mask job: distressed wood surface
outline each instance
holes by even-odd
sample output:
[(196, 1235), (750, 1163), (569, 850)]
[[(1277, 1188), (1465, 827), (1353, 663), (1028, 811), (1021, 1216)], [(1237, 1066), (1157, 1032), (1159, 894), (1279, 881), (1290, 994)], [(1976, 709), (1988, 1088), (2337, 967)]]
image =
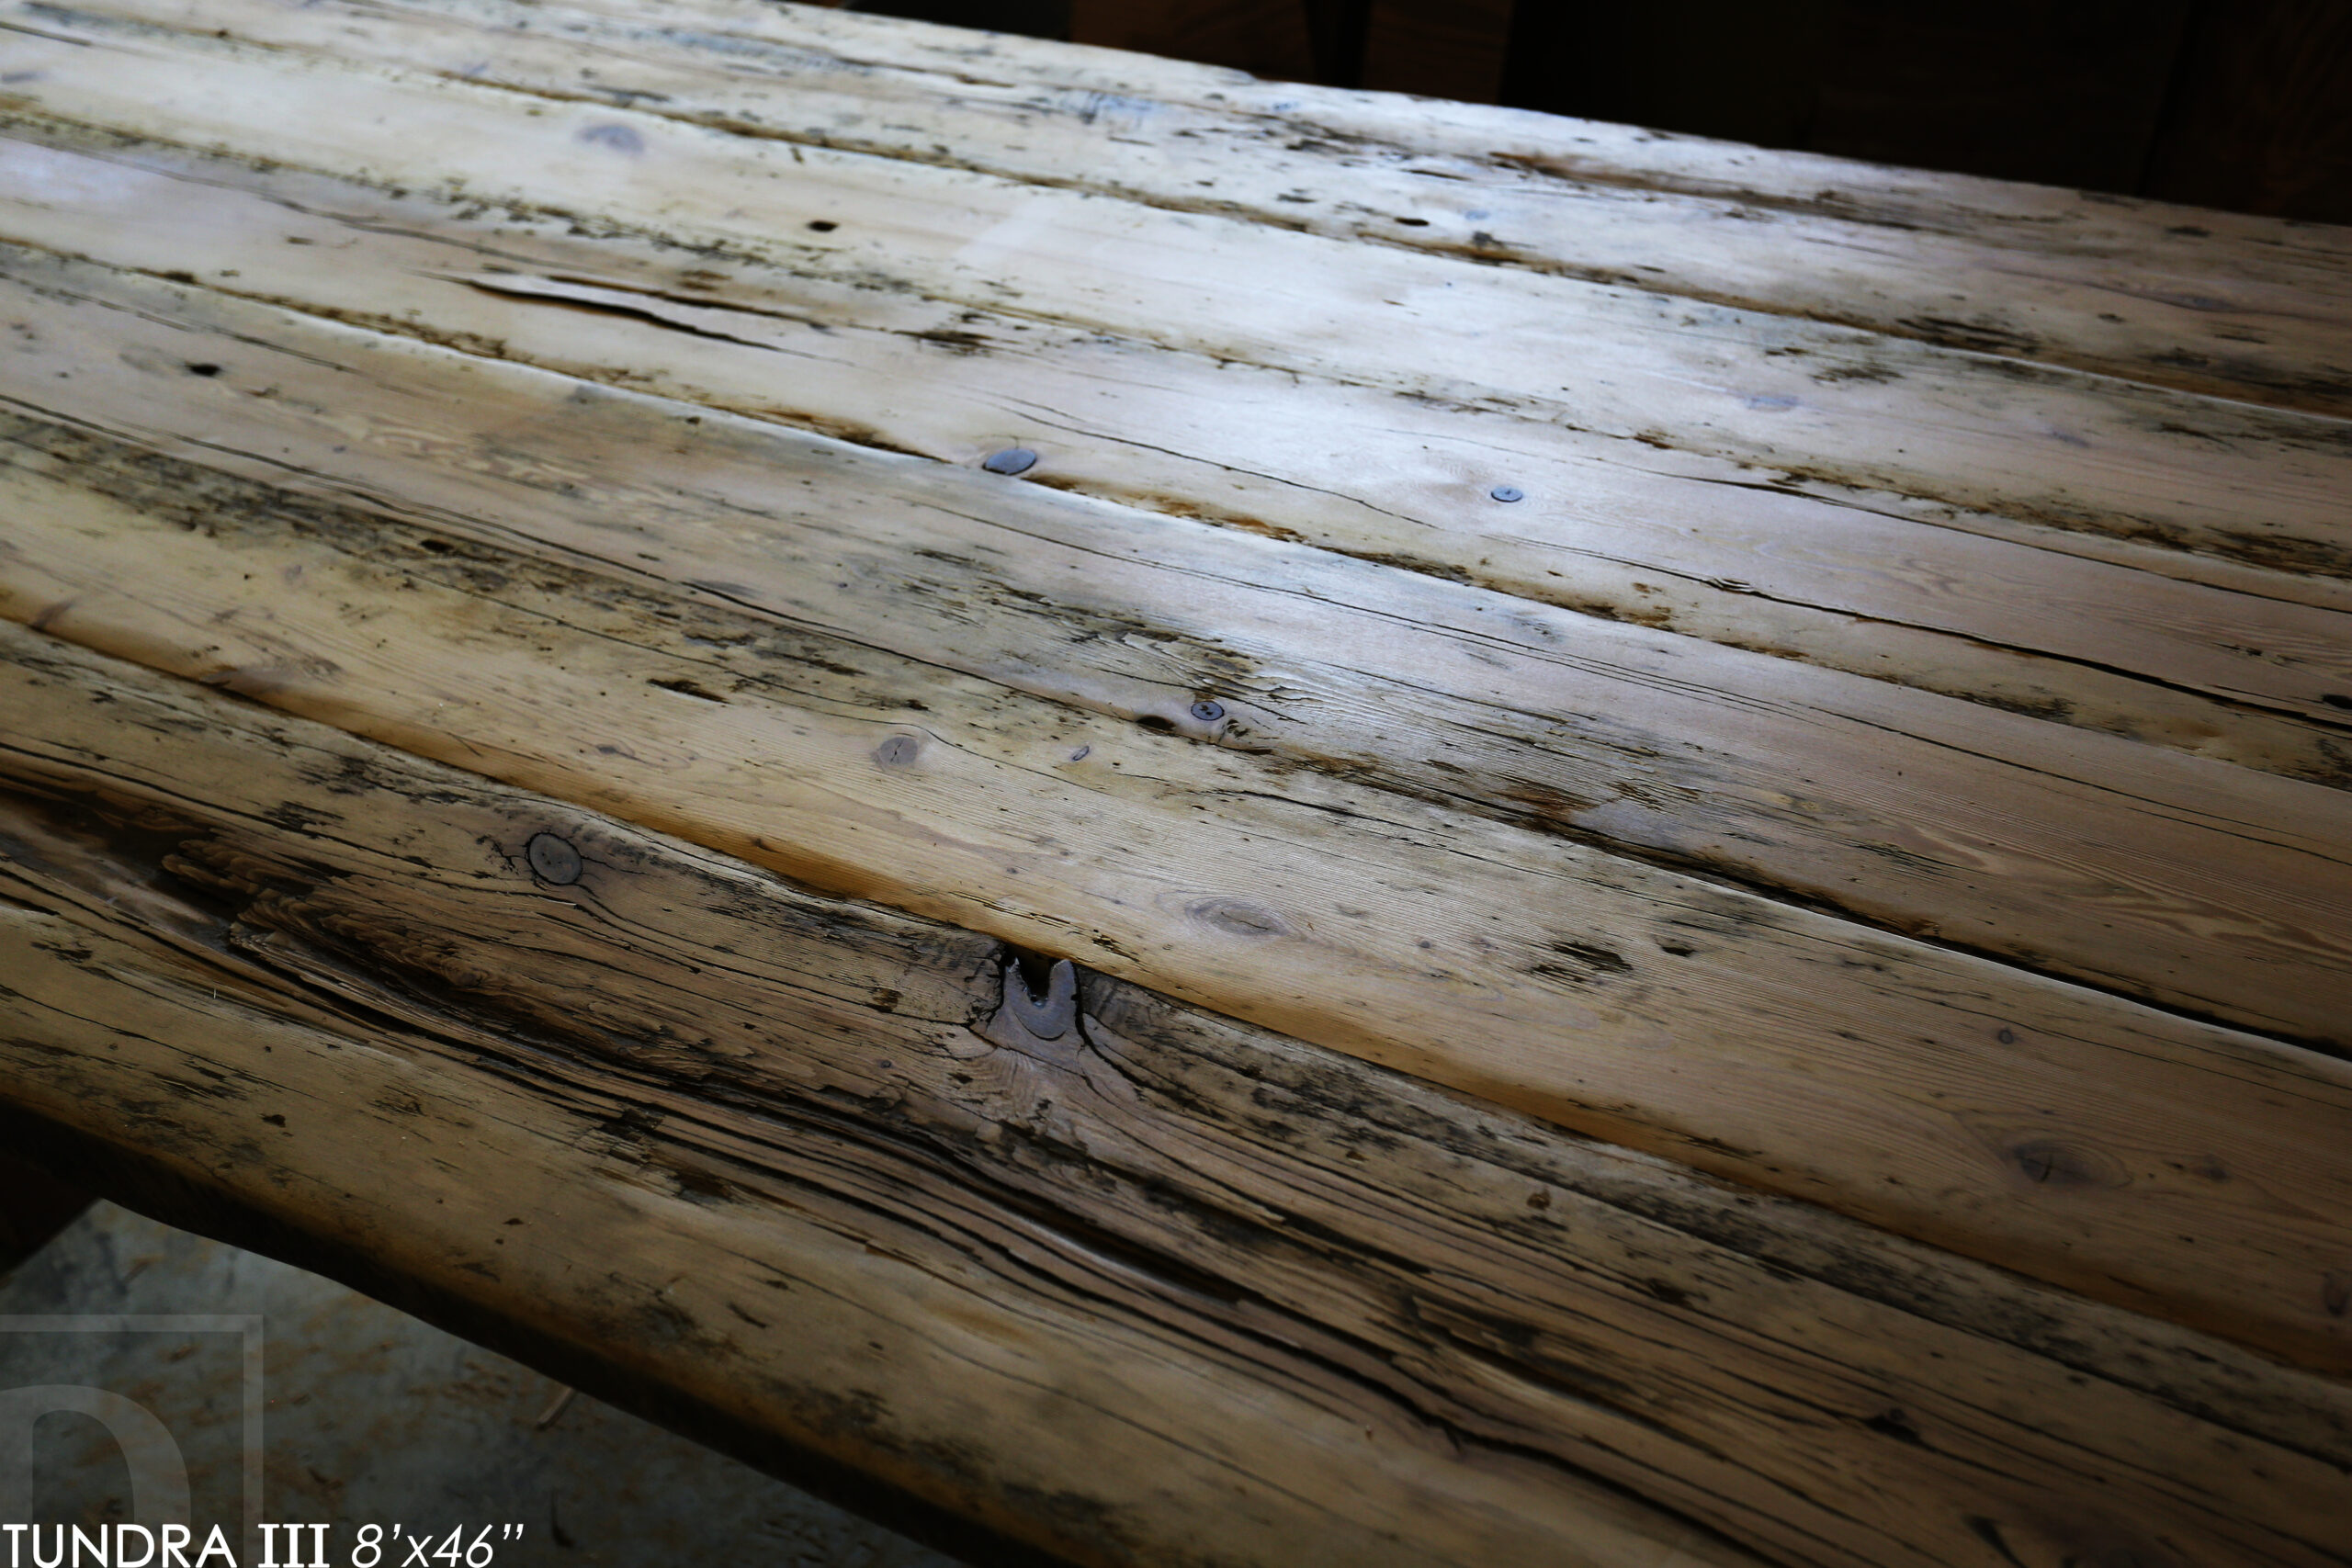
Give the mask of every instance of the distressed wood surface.
[(542, 102), (536, 95), (304, 55), (255, 58), (210, 35), (118, 36), (100, 26), (79, 37), (12, 39), (21, 96), (50, 114), (153, 138), (244, 149), (303, 168), (345, 167), (397, 188), (424, 186), (526, 209), (554, 194), (578, 219), (775, 260), (839, 282), (891, 280), (942, 301), (1136, 335), (1152, 345), (1510, 411), (1754, 467), (1975, 508), (2340, 578), (2349, 574), (2341, 497), (2352, 483), (2352, 438), (2344, 421), (1974, 355), (1819, 323), (1147, 205), (927, 164), (730, 134), (637, 110)]
[[(799, 148), (695, 142), (699, 187), (613, 175), (650, 156), (663, 130), (444, 81), (416, 137), (375, 129), (428, 90), (397, 73), (42, 14), (91, 35), (17, 74), (30, 101), (153, 131), (127, 146), (11, 144), (10, 378), (20, 405), (130, 442), (75, 452), (21, 431), (5, 590), (9, 615), (533, 786), (598, 802), (819, 881), (1109, 966), (1179, 995), (2056, 1279), (2339, 1365), (2346, 1330), (2326, 1291), (2345, 1245), (2333, 1213), (2240, 1193), (2335, 1190), (2344, 1070), (2321, 1057), (2126, 1012), (2098, 1028), (2100, 1002), (2011, 973), (1956, 1013), (1938, 980), (1904, 980), (1904, 1008), (1835, 973), (1853, 940), (1939, 975), (1950, 960), (1821, 921), (1791, 949), (1787, 906), (1726, 896), (1725, 881), (2295, 1039), (2344, 1042), (2346, 794), (1638, 626), (1542, 611), (1442, 570), (1400, 570), (1363, 502), (1307, 529), (1172, 516), (1237, 466), (1216, 454), (1170, 468), (1159, 516), (775, 432), (769, 347), (692, 320), (685, 336), (579, 281), (645, 257), (662, 224), (750, 234), (729, 182), (810, 181), (864, 212), (853, 244), (913, 273), (854, 288), (826, 271), (837, 223), (753, 277), (804, 293), (761, 318), (823, 341), (791, 352), (798, 423), (898, 446), (888, 400), (998, 421), (1032, 400), (1035, 349), (977, 355), (967, 303), (921, 293), (933, 231), (1029, 200), (1057, 205), (990, 255), (957, 251), (948, 272), (975, 276), (1052, 253), (1099, 199), (858, 155), (810, 175)], [(2211, 691), (2210, 713), (2304, 723), (2323, 761), (2346, 646), (2340, 612), (1883, 517), (1896, 534), (1849, 544), (1857, 566), (1928, 551), (1920, 575), (2081, 634), (2146, 692)], [(346, 558), (367, 519), (315, 531), (273, 497), (288, 486), (365, 502), (450, 536), (614, 573), (756, 626), (822, 630), (841, 669), (881, 649), (913, 767), (872, 761), (868, 689), (821, 694), (854, 717), (820, 736), (799, 703), (668, 628), (684, 610), (595, 607), (598, 576), (550, 590), (545, 629), (479, 629), (507, 570), (424, 585)], [(395, 175), (442, 186), (490, 166), (583, 236), (384, 191)], [(274, 491), (220, 486), (197, 536), (168, 519), (190, 482), (141, 472), (148, 448), (267, 480)], [(1950, 1102), (1972, 1078), (2012, 1078), (2020, 1028), (2052, 1056), (2033, 1111)], [(1120, 393), (1211, 356), (1137, 316)], [(1157, 728), (1154, 789), (1103, 788), (1121, 750), (1079, 715)], [(869, 343), (976, 368), (940, 392), (903, 356), (823, 379), (850, 326)], [(1336, 267), (1330, 241), (1217, 220), (1215, 242)], [(2294, 1084), (2283, 1122), (2191, 1089), (2216, 1048), (2257, 1098)], [(842, 769), (905, 775), (919, 794), (881, 818), (831, 782)], [(1692, 901), (1776, 931), (1700, 951), (1679, 929)], [(1138, 206), (1109, 225), (1202, 244), (1202, 219)], [(778, 823), (746, 747), (817, 792)], [(1068, 287), (1082, 310), (1139, 283), (1116, 265), (1136, 241)], [(1490, 409), (1431, 407), (1430, 431), (1474, 446), (1498, 421)], [(995, 330), (1078, 333), (1103, 363), (1100, 336), (1000, 299)], [(301, 185), (253, 162), (266, 144), (347, 175)], [(197, 159), (153, 145), (163, 130), (241, 137)], [(965, 458), (1025, 431), (1001, 424), (928, 445)], [(1178, 893), (1135, 845), (1217, 874)], [(1040, 727), (1069, 735), (1047, 785), (1029, 782)], [(1293, 410), (1301, 446), (1340, 428), (1329, 401)], [(1202, 392), (1248, 423), (1290, 397)], [(1370, 428), (1332, 461), (1376, 469), (1388, 454)], [(694, 399), (590, 394), (580, 371)], [(592, 716), (597, 742), (550, 731), (539, 712)], [(910, 204), (905, 178), (955, 190), (959, 207)], [(331, 94), (340, 107), (287, 147), (286, 128)], [(1329, 390), (1413, 402), (1367, 372)], [(2242, 416), (2210, 400), (2179, 400), (2215, 425)], [(2251, 631), (2280, 651), (2256, 661), (2233, 650)], [(1691, 522), (1702, 555), (1736, 531)]]
[[(680, 444), (676, 406), (628, 395), (586, 406), (571, 384), (71, 265), (0, 253), (19, 332), (15, 373), (51, 411), (218, 462), (240, 453), (261, 478), (304, 474), (328, 492), (356, 480), (447, 529), (662, 581), (707, 598), (1040, 694), (1340, 774), (1561, 828), (2256, 1028), (2352, 1045), (2352, 911), (2333, 896), (2351, 871), (2352, 794), (2270, 778), (1658, 632), (1589, 621), (1331, 553), (1073, 502), (933, 465), (868, 457), (735, 423), (696, 425)], [(508, 458), (474, 457), (454, 486), (449, 455), (477, 448), (483, 407), (496, 407), (500, 446), (574, 477), (575, 504)], [(209, 386), (191, 394), (188, 363), (218, 366)], [(1189, 711), (1205, 698), (1227, 711), (1208, 725)], [(503, 485), (468, 483), (488, 465)]]
[(2352, 1559), (2352, 1397), (2342, 1383), (1889, 1238), (1808, 1206), (1755, 1197), (1090, 975), (1075, 1033), (1047, 1041), (1002, 1024), (1007, 951), (989, 940), (805, 891), (697, 848), (7, 627), (0, 645), (0, 1046), (16, 1103), (126, 1159), (159, 1161), (231, 1208), (257, 1211), (345, 1272), (359, 1256), (554, 1356), (564, 1348), (689, 1400), (703, 1417), (763, 1428), (1084, 1562), (1722, 1564), (1790, 1563), (2338, 1562)]
[[(4, 547), (0, 615), (529, 788), (606, 808), (799, 877), (1089, 964), (1227, 1012), (2142, 1308), (2186, 1318), (2331, 1368), (2347, 1363), (2339, 1295), (2352, 1066), (1596, 850), (1547, 830), (1419, 799), (1191, 728), (1056, 700), (758, 614), (734, 586), (687, 597), (656, 576), (631, 581), (465, 540), (462, 531), (314, 502), (119, 444), (18, 421), (0, 495), (20, 524)], [(994, 477), (833, 449), (830, 461), (927, 471), (978, 494)], [(717, 418), (675, 412), (690, 453)], [(901, 573), (918, 558), (883, 555), (869, 571)]]
[[(2352, 1258), (2352, 249), (2343, 231), (1890, 171), (742, 0), (4, 1), (0, 17), (0, 876), (7, 880), (6, 1111), (119, 1172), (140, 1171), (712, 1427), (775, 1438), (1076, 1560), (2075, 1563), (2342, 1561)], [(1083, 1029), (1047, 1039), (1007, 1022), (1006, 945), (1085, 966)], [(691, 1256), (718, 1282), (660, 1332), (633, 1292)], [(749, 1259), (789, 1245), (810, 1289), (769, 1318)], [(362, 1190), (328, 1151), (349, 1145), (456, 1205)], [(512, 1275), (480, 1253), (509, 1217), (561, 1230)], [(1197, 1521), (1230, 1507), (1233, 1545), (1204, 1557)], [(510, 1166), (533, 1213), (490, 1218)], [(331, 1107), (339, 1063), (380, 1076)]]
[[(949, 460), (967, 460), (1015, 438), (1044, 448), (1046, 482), (1131, 505), (1175, 512), (1576, 609), (1979, 701), (2294, 776), (2340, 784), (2352, 771), (2334, 698), (2352, 684), (2342, 610), (2291, 602), (2304, 580), (2240, 570), (2224, 584), (2181, 581), (2015, 539), (1969, 536), (1748, 482), (1735, 468), (1659, 470), (1650, 448), (1584, 438), (1496, 415), (1475, 419), (1399, 396), (1161, 351), (734, 262), (674, 256), (621, 236), (582, 242), (554, 220), (487, 222), (462, 206), (155, 149), (71, 149), (0, 140), (12, 238), (155, 276), (201, 275), (209, 287), (278, 305)], [(1533, 492), (1532, 504), (1495, 504), (1476, 482), (1504, 472)]]
[(508, 83), (562, 101), (643, 109), (736, 132), (922, 161), (1146, 202), (1763, 310), (2017, 359), (2070, 366), (2284, 406), (2352, 413), (2352, 245), (2342, 230), (1754, 148), (1480, 106), (1417, 102), (1250, 78), (1178, 62), (918, 27), (832, 10), (695, 0), (651, 19), (628, 0), (523, 6), (490, 0), (393, 0), (326, 7), (250, 0), (100, 0), (27, 9), (39, 27), (101, 16), (422, 68), (466, 81)]

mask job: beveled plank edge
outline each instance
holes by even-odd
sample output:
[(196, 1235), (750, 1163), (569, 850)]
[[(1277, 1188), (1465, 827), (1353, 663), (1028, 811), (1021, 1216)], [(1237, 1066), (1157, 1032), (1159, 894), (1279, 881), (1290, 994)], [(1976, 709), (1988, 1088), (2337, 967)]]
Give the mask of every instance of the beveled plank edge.
[[(1632, 1212), (1673, 1214), (1672, 1225), (1712, 1212), (1713, 1230), (1765, 1243), (1758, 1251), (1825, 1279), (1821, 1257), (1847, 1252), (1852, 1279), (1838, 1288), (1904, 1298), (1906, 1312), (1915, 1308), (1922, 1286), (1952, 1288), (1954, 1298), (1975, 1298), (1956, 1314), (1972, 1333), (2016, 1340), (2018, 1326), (2047, 1314), (2063, 1325), (2054, 1336), (2060, 1359), (2145, 1387), (2152, 1367), (2169, 1362), (2173, 1376), (2207, 1386), (2204, 1398), (2192, 1394), (2189, 1404), (2232, 1403), (2231, 1382), (2294, 1403), (2294, 1389), (2306, 1390), (2308, 1415), (2322, 1424), (2306, 1429), (2306, 1440), (2333, 1428), (2334, 1466), (2345, 1471), (2352, 1442), (2346, 1440), (2347, 1391), (2339, 1383), (2267, 1368), (2257, 1359), (2053, 1292), (2007, 1280), (1996, 1271), (1964, 1264), (1833, 1219), (1800, 1204), (1750, 1200), (1672, 1173), (1668, 1167), (1589, 1145), (1521, 1126), (1487, 1110), (1474, 1120), (1488, 1124), (1473, 1141), (1476, 1158), (1519, 1164), (1538, 1182), (1560, 1179), (1559, 1163), (1583, 1167), (1587, 1180), (1573, 1187), (1622, 1190), (1600, 1200), (1623, 1206), (1625, 1196), (1638, 1200)], [(1399, 1101), (1390, 1111), (1373, 1115), (1374, 1125), (1429, 1128), (1458, 1116), (1448, 1111), (1449, 1097), (1408, 1087), (1360, 1064), (1325, 1057), (1310, 1072), (1329, 1103), (1352, 1116), (1385, 1100)], [(1089, 1015), (1113, 1018), (1125, 1035), (1142, 1040), (1170, 1028), (1199, 1037), (1183, 1010), (1117, 983), (1092, 976), (1087, 984)], [(514, 792), (458, 780), (426, 765), (401, 760), (395, 765), (430, 781), (439, 773), (454, 788), (463, 783), (474, 795), (509, 800), (525, 814), (536, 811), (568, 818), (584, 815), (549, 802), (536, 807)], [(111, 662), (62, 649), (51, 666), (98, 669)], [(1243, 1030), (1238, 1038), (1255, 1038), (1290, 1056), (1322, 1057), (1319, 1054)], [(2278, 1412), (2241, 1407), (2238, 1419), (2275, 1427)], [(333, 748), (357, 757), (377, 750), (331, 732)], [(867, 910), (858, 919), (904, 928), (921, 924)], [(951, 953), (952, 982), (970, 988), (969, 976), (961, 960)], [(157, 676), (124, 673), (130, 688), (165, 685)], [(295, 732), (313, 728), (273, 717), (266, 726)], [(610, 825), (605, 830), (642, 842), (651, 836)], [(227, 699), (202, 694), (193, 703), (227, 705)], [(2319, 1414), (2333, 1404), (2333, 1419)]]

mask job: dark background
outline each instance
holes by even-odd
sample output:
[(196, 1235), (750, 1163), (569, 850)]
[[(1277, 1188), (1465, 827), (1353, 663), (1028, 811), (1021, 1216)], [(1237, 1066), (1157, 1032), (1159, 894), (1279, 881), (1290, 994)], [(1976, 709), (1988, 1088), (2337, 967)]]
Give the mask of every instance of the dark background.
[(1239, 67), (1261, 75), (1486, 101), (1796, 149), (2329, 222), (2352, 223), (2352, 0), (1984, 0), (1966, 5), (1853, 0), (1658, 0), (1649, 5), (1514, 0), (853, 0), (849, 7), (1097, 43)]

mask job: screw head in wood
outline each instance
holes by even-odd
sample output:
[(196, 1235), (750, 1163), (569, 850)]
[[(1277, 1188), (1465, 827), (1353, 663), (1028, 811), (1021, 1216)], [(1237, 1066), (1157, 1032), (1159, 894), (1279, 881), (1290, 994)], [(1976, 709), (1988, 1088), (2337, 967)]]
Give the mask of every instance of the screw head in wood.
[(1038, 456), (1034, 450), (1017, 446), (1001, 450), (989, 456), (981, 464), (985, 470), (994, 473), (1010, 476), (1022, 474), (1035, 466), (1038, 460)]
[(577, 883), (582, 874), (583, 861), (576, 847), (568, 840), (555, 834), (543, 831), (534, 835), (526, 843), (526, 858), (534, 873), (539, 879), (551, 885), (567, 886)]
[(1524, 499), (1524, 491), (1519, 488), (1508, 485), (1498, 485), (1490, 491), (1490, 498), (1498, 502), (1508, 503), (1515, 503)]
[(1211, 700), (1203, 700), (1193, 705), (1190, 711), (1194, 719), (1204, 723), (1214, 723), (1225, 716), (1226, 711), (1221, 704)]

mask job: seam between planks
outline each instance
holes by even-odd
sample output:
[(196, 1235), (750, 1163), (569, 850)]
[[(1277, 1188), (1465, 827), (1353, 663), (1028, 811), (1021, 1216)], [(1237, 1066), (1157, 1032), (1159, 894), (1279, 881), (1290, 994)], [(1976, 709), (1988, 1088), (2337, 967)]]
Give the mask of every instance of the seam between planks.
[[(2316, 538), (2247, 534), (2211, 522), (2139, 515), (2114, 501), (2096, 499), (2088, 505), (2064, 502), (2063, 485), (2057, 494), (2038, 499), (2001, 494), (1979, 496), (1958, 503), (2066, 532), (2088, 532), (2108, 536), (2160, 542), (2174, 549), (2191, 548), (2226, 559), (2248, 559), (2314, 572), (2352, 571), (2335, 560), (2340, 551)], [(2270, 416), (2266, 434), (2239, 433), (2250, 443), (2277, 442), (2332, 455), (2336, 447), (2352, 448), (2352, 422), (2330, 414), (2291, 411), (2171, 389), (2104, 373), (2039, 366), (1964, 350), (1922, 349), (1963, 369), (1977, 364), (1999, 373), (1974, 388), (1981, 393), (2020, 377), (2037, 386), (2113, 386), (2160, 399), (2187, 400), (2185, 405), (2239, 411), (2246, 417)], [(1850, 486), (1866, 479), (1775, 446), (1776, 440), (1755, 434), (1717, 435), (1711, 444), (1668, 434), (1652, 426), (1623, 430), (1577, 423), (1572, 411), (1546, 394), (1526, 389), (1492, 390), (1480, 382), (1464, 388), (1474, 397), (1484, 394), (1511, 399), (1561, 417), (1546, 420), (1608, 438), (1629, 438), (1694, 454), (1709, 454), (1804, 479)], [(313, 52), (261, 51), (302, 62), (305, 72), (351, 74), (395, 92), (439, 84), (447, 88), (528, 101), (531, 94), (499, 84), (473, 84), (403, 65), (357, 62)], [(1047, 324), (1103, 327), (1130, 333), (1132, 326), (1024, 308), (1017, 301), (976, 300), (918, 283), (913, 292), (936, 301), (969, 305)], [(521, 213), (539, 211), (590, 227), (603, 226), (664, 243), (677, 243), (661, 230), (611, 213), (587, 218), (579, 208), (502, 201), (497, 204)], [(1240, 363), (1260, 364), (1283, 374), (1306, 374), (1344, 384), (1395, 391), (1398, 373), (1340, 375), (1322, 366), (1302, 368), (1250, 353), (1228, 353), (1222, 345), (1208, 351)], [(691, 227), (696, 248), (774, 266), (757, 250), (747, 250), (707, 223)], [(1902, 479), (1907, 495), (1936, 500), (1955, 481), (1951, 475), (1935, 473), (1931, 468)], [(158, 29), (198, 51), (217, 46), (198, 36)], [(609, 113), (644, 115), (650, 123), (661, 118), (642, 106), (620, 109), (599, 104)], [(1012, 190), (1033, 188), (1020, 182), (977, 175), (972, 176)], [(1345, 243), (1319, 234), (1301, 234), (1300, 239), (1318, 245)], [(331, 177), (350, 177), (324, 165), (301, 165)], [(102, 131), (112, 129), (100, 122), (59, 118)], [(1897, 478), (1881, 474), (1867, 483), (1895, 486)], [(1623, 290), (1605, 289), (1602, 294), (1627, 297), (1617, 303), (1629, 305), (1634, 297)], [(831, 155), (856, 161), (871, 155), (848, 152)], [(1141, 211), (1154, 210), (1137, 202), (1120, 202)], [(1800, 321), (1796, 318), (1764, 317), (1763, 321)], [(1736, 334), (1724, 341), (1748, 345)], [(876, 158), (876, 164), (892, 164), (893, 160)], [(1713, 341), (1708, 333), (1693, 341)]]
[[(2315, 404), (2294, 379), (2152, 375), (2163, 356), (2121, 371), (2115, 355), (2069, 351), (2064, 339), (2037, 338), (2028, 352), (2009, 334), (1963, 321), (1840, 312), (1830, 299), (1802, 305), (1751, 291), (1642, 277), (1637, 270), (1516, 249), (1482, 233), (1464, 242), (1284, 214), (1261, 202), (1194, 198), (1135, 181), (1101, 181), (975, 157), (944, 141), (933, 145), (766, 125), (723, 109), (668, 107), (664, 95), (616, 87), (571, 90), (500, 74), (495, 55), (483, 66), (396, 63), (448, 79), (490, 84), (556, 102), (625, 108), (741, 136), (873, 155), (901, 163), (963, 170), (1037, 186), (1099, 195), (1174, 212), (1236, 218), (1272, 229), (1324, 233), (1390, 248), (1607, 285), (1622, 285), (1717, 306), (1855, 329), (1929, 345), (2120, 377), (2138, 385), (2199, 391), (2268, 408), (2342, 412), (2337, 383), (2323, 383), (2331, 395)], [(1631, 190), (1702, 203), (1728, 220), (1753, 207), (1841, 223), (1917, 231), (1922, 225), (1837, 203), (1758, 191), (1718, 192), (1684, 182), (1599, 169), (1549, 167), (1542, 153), (1422, 152), (1390, 137), (1300, 118), (1303, 103), (1285, 114), (1227, 101), (1212, 107), (1194, 96), (1145, 99), (1299, 137), (1315, 156), (1335, 147), (1398, 158), (1442, 156), (1509, 176), (1589, 190)], [(718, 27), (630, 28), (626, 21), (575, 10), (540, 37), (564, 47), (636, 62), (627, 46), (650, 37), (690, 51), (711, 38), (860, 72), (940, 82), (930, 92), (943, 114), (957, 112), (954, 85), (1066, 94), (1083, 90), (1041, 82), (986, 78), (924, 63), (841, 55), (823, 47), (781, 43)], [(428, 17), (478, 28), (492, 39), (515, 34), (503, 19), (402, 9), (388, 14), (411, 26)], [(334, 59), (324, 45), (236, 35), (244, 48)], [(190, 37), (192, 32), (151, 18), (108, 16), (113, 26)], [(759, 81), (723, 56), (689, 59), (718, 77)], [(1463, 176), (1429, 170), (1406, 170), (1397, 178)], [(1979, 243), (1963, 227), (1954, 236)]]
[[(1333, 779), (1361, 783), (1384, 795), (1465, 810), (1483, 819), (1509, 823), (1623, 860), (1676, 872), (1703, 885), (1747, 892), (1782, 906), (1822, 913), (1861, 929), (1890, 934), (2153, 1008), (2192, 1021), (2216, 1022), (2216, 1014), (2134, 989), (2135, 982), (2096, 971), (2062, 969), (2036, 964), (2012, 952), (1977, 946), (1936, 929), (1926, 929), (1829, 899), (1721, 862), (1679, 854), (1670, 849), (1566, 823), (1541, 810), (1516, 812), (1496, 801), (1484, 801), (1387, 771), (1376, 777), (1363, 777), (1337, 759), (1276, 745), (1275, 753)], [(716, 600), (759, 620), (813, 630), (887, 655), (970, 678), (1079, 712), (1133, 721), (1133, 716), (1119, 705), (1075, 699), (1057, 690), (1013, 682), (986, 670), (964, 667), (859, 634), (787, 616), (778, 610), (653, 571), (612, 557), (498, 526), (497, 547), (563, 561), (601, 577), (621, 576), (662, 592)], [(436, 520), (432, 512), (365, 488), (349, 489), (327, 474), (240, 446), (221, 446), (220, 452), (280, 467), (311, 483), (320, 483), (347, 502), (413, 519), (428, 527), (448, 527), (453, 520)], [(2342, 1056), (2343, 1049), (2327, 1039), (2303, 1036), (2274, 1025), (2232, 1017), (2225, 1025), (2286, 1045)], [(314, 318), (336, 331), (413, 344), (416, 339), (330, 318)], [(1904, 730), (1908, 739), (2013, 766), (2030, 765)], [(631, 389), (618, 395), (654, 408), (704, 406)], [(573, 375), (525, 362), (495, 360), (562, 384), (580, 382)], [(791, 438), (824, 447), (850, 446), (832, 437), (793, 430)], [(947, 467), (932, 458), (888, 453), (885, 462), (916, 461), (929, 470)], [(37, 404), (22, 403), (28, 413), (46, 423), (61, 416)], [(422, 344), (423, 352), (473, 358), (462, 349)], [(1497, 649), (1526, 657), (1531, 649), (1488, 638)], [(1883, 722), (1854, 715), (1841, 715), (1846, 720), (1884, 728)], [(1118, 503), (1086, 498), (1086, 504), (1118, 512)], [(273, 303), (265, 307), (301, 318), (304, 312)], [(971, 519), (993, 526), (1008, 526), (1004, 519)], [(1293, 546), (1314, 554), (1335, 554), (1311, 546)], [(1201, 744), (1204, 739), (1179, 731), (1180, 738)], [(2082, 782), (2056, 773), (2049, 775), (2073, 784)], [(1368, 613), (1378, 616), (1389, 614), (1373, 606)], [(1186, 520), (1170, 518), (1170, 525), (1182, 527)], [(1461, 699), (1476, 708), (1479, 699)], [(110, 309), (113, 301), (91, 300)], [(60, 298), (84, 299), (67, 291)], [(460, 534), (472, 531), (458, 521)], [(260, 344), (275, 353), (278, 344)]]

